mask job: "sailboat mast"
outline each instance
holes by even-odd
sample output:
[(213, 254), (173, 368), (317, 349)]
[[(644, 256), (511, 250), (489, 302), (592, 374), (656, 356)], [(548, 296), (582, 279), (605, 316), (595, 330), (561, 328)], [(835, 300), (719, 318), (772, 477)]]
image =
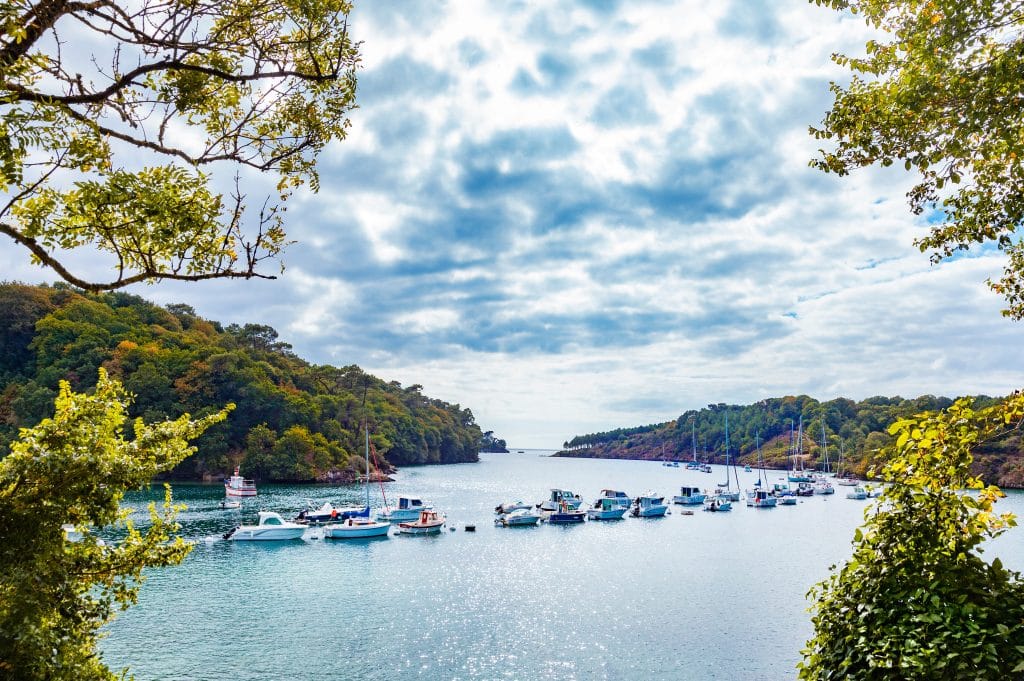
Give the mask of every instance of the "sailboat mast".
[(728, 411), (725, 414), (725, 454), (726, 480), (725, 485), (727, 490), (731, 489), (729, 474), (729, 441), (728, 418)]
[(693, 462), (696, 463), (697, 461), (696, 443), (695, 436), (695, 420), (691, 420), (691, 425), (692, 452)]
[(365, 421), (364, 422), (365, 451), (366, 465), (366, 478), (365, 485), (366, 505), (368, 509), (370, 505), (369, 480), (370, 475), (369, 456), (369, 447), (368, 430)]
[(822, 425), (822, 441), (823, 457), (824, 473), (830, 473), (830, 465), (828, 457), (826, 436), (824, 422), (823, 420)]

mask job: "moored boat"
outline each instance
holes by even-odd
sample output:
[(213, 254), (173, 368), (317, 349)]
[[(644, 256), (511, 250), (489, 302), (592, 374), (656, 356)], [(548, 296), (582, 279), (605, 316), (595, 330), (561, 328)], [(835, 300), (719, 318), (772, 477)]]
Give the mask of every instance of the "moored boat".
[(777, 498), (770, 494), (767, 490), (759, 489), (746, 491), (746, 505), (750, 507), (761, 508), (774, 508), (777, 504)]
[(656, 495), (652, 493), (648, 493), (638, 497), (634, 502), (630, 514), (634, 517), (661, 517), (666, 515), (668, 507), (664, 501), (664, 497)]
[(730, 511), (732, 507), (732, 500), (718, 495), (707, 497), (704, 502), (704, 510), (711, 512), (721, 512)]
[(507, 527), (524, 526), (536, 526), (539, 522), (541, 518), (540, 514), (529, 508), (520, 508), (503, 515), (497, 519), (496, 523)]
[(245, 479), (239, 474), (239, 467), (235, 467), (233, 475), (225, 480), (225, 492), (228, 497), (251, 497), (257, 495), (257, 491), (256, 486), (253, 480)]
[(600, 502), (606, 499), (610, 500), (614, 506), (628, 509), (632, 503), (631, 499), (625, 492), (616, 490), (606, 489), (602, 489), (598, 498), (593, 505), (598, 506)]
[(562, 501), (556, 510), (549, 513), (546, 518), (547, 522), (553, 524), (570, 524), (583, 523), (586, 519), (586, 512), (577, 508), (572, 508), (567, 501)]
[(318, 508), (312, 508), (312, 504), (297, 515), (294, 522), (316, 524), (346, 520), (350, 518), (369, 518), (370, 512), (369, 506), (361, 507), (335, 507), (327, 500)]
[(370, 500), (369, 483), (370, 479), (369, 442), (368, 430), (364, 421), (366, 475), (364, 479), (364, 488), (366, 499), (365, 508), (332, 509), (330, 515), (331, 519), (342, 520), (340, 524), (336, 522), (329, 524), (324, 528), (323, 535), (325, 539), (355, 539), (379, 537), (387, 537), (391, 526), (390, 521), (370, 520)]
[(587, 517), (592, 520), (618, 520), (623, 518), (629, 507), (620, 505), (616, 498), (606, 497), (601, 497), (595, 501), (593, 506), (587, 510)]
[(376, 516), (376, 520), (388, 522), (413, 521), (418, 519), (422, 511), (431, 510), (433, 506), (419, 498), (405, 495), (399, 495), (396, 506), (388, 509), (380, 513)]
[(325, 539), (349, 539), (379, 537), (387, 537), (391, 526), (389, 522), (372, 520), (368, 517), (351, 517), (341, 523), (331, 523), (324, 526), (323, 535)]
[(682, 486), (680, 489), (680, 495), (673, 496), (673, 503), (683, 505), (702, 505), (707, 497), (698, 487)]
[(301, 538), (305, 530), (303, 525), (285, 521), (277, 512), (262, 511), (258, 513), (258, 525), (240, 525), (226, 534), (223, 538), (235, 541), (280, 541), (297, 539)]
[(495, 507), (495, 513), (502, 514), (510, 513), (517, 510), (526, 509), (532, 509), (533, 505), (527, 503), (520, 500), (505, 502)]
[(418, 519), (414, 521), (402, 522), (398, 524), (399, 532), (405, 534), (434, 534), (439, 533), (445, 524), (446, 520), (444, 514), (431, 510), (421, 510)]
[(868, 498), (868, 494), (864, 487), (860, 485), (858, 485), (846, 493), (846, 498), (856, 500), (864, 500)]
[(539, 504), (541, 510), (550, 512), (559, 510), (564, 503), (570, 510), (574, 510), (578, 509), (582, 502), (581, 497), (568, 490), (554, 488), (550, 490), (549, 498)]

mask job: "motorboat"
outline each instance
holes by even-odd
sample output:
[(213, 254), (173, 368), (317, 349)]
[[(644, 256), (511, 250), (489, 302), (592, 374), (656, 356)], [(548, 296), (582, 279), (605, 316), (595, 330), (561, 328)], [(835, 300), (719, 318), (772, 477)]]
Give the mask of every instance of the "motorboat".
[(591, 520), (618, 520), (622, 519), (629, 508), (628, 499), (625, 507), (619, 503), (616, 497), (600, 497), (594, 502), (593, 506), (586, 511), (587, 517)]
[(415, 521), (419, 518), (422, 511), (427, 511), (432, 510), (432, 506), (419, 498), (410, 496), (400, 495), (397, 500), (397, 505), (377, 515), (376, 519), (380, 521), (390, 522)]
[(568, 501), (562, 501), (557, 509), (549, 513), (546, 518), (547, 522), (553, 524), (573, 524), (585, 522), (587, 515), (585, 511), (572, 507)]
[(778, 499), (766, 490), (760, 489), (746, 491), (746, 504), (748, 507), (763, 508), (773, 508), (777, 506)]
[(258, 525), (240, 525), (225, 535), (224, 538), (235, 541), (280, 541), (298, 539), (302, 537), (306, 528), (302, 525), (286, 521), (278, 513), (269, 511), (259, 511), (258, 516)]
[(836, 484), (843, 486), (848, 486), (852, 487), (860, 484), (860, 481), (855, 478), (837, 477), (836, 480)]
[(662, 517), (667, 513), (668, 507), (664, 501), (664, 497), (655, 495), (651, 492), (637, 497), (630, 512), (633, 517)]
[(680, 489), (680, 495), (673, 496), (673, 503), (683, 505), (702, 505), (708, 496), (697, 487), (682, 486)]
[(710, 464), (705, 463), (701, 465), (700, 470), (705, 473), (712, 473), (712, 468)]
[(602, 489), (598, 498), (592, 506), (597, 506), (606, 499), (611, 501), (613, 506), (615, 506), (627, 509), (632, 505), (632, 499), (625, 492), (608, 489)]
[(239, 474), (239, 467), (235, 466), (233, 475), (228, 478), (224, 483), (226, 496), (231, 497), (252, 497), (257, 495), (257, 491), (256, 486), (253, 480), (245, 479)]
[(398, 524), (399, 532), (403, 534), (433, 534), (440, 533), (446, 521), (445, 515), (433, 510), (421, 510), (417, 519), (413, 521), (401, 522)]
[(559, 510), (564, 503), (570, 510), (577, 510), (583, 501), (579, 496), (568, 490), (553, 488), (550, 492), (549, 498), (539, 504), (540, 510), (552, 512)]
[(797, 497), (806, 497), (813, 496), (815, 492), (813, 482), (807, 481), (805, 482), (798, 482), (796, 490), (794, 492)]
[(222, 509), (237, 509), (241, 508), (241, 502), (237, 500), (229, 499), (224, 499), (219, 502), (219, 507)]
[(868, 494), (864, 487), (859, 484), (846, 493), (846, 499), (863, 500), (868, 499)]
[(776, 496), (777, 505), (796, 505), (798, 501), (797, 497), (792, 495), (787, 495), (783, 496)]
[(495, 507), (495, 513), (502, 514), (507, 514), (517, 510), (528, 509), (532, 509), (533, 505), (527, 503), (519, 500), (502, 503)]
[(519, 526), (536, 526), (539, 522), (542, 515), (531, 508), (519, 508), (506, 513), (496, 520), (496, 524), (508, 527)]
[(330, 523), (324, 526), (323, 535), (325, 539), (349, 539), (379, 537), (387, 537), (391, 526), (389, 522), (372, 520), (368, 517), (351, 517), (340, 523)]
[(828, 480), (820, 479), (814, 483), (813, 490), (815, 494), (824, 495), (829, 495), (834, 494), (835, 490), (831, 483)]
[(311, 524), (320, 524), (330, 522), (344, 521), (350, 518), (369, 518), (370, 514), (369, 506), (351, 507), (334, 507), (328, 500), (318, 508), (306, 508), (295, 517), (295, 522)]
[(787, 497), (793, 497), (794, 493), (792, 489), (788, 484), (778, 483), (774, 483), (772, 487), (771, 493), (778, 498)]
[(714, 512), (722, 512), (731, 510), (733, 501), (729, 498), (717, 495), (706, 498), (703, 505), (705, 511)]

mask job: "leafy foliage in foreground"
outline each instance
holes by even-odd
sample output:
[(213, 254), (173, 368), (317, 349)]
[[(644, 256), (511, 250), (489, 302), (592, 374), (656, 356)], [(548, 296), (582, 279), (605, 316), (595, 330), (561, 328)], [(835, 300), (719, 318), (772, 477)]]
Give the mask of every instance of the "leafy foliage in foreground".
[(1009, 428), (1018, 428), (1024, 416), (1024, 395), (1015, 395), (999, 405), (975, 411), (967, 400), (959, 400), (943, 413), (926, 413), (895, 422), (889, 430), (896, 441), (882, 453), (887, 459), (879, 474), (888, 485), (877, 503), (866, 511), (866, 524), (855, 533), (853, 558), (811, 591), (815, 636), (808, 643), (800, 669), (800, 679), (906, 679), (926, 681), (1024, 678), (1024, 583), (1019, 573), (1004, 568), (998, 559), (989, 564), (980, 557), (982, 543), (1016, 524), (1012, 514), (997, 514), (993, 507), (1002, 492), (971, 475), (971, 452), (979, 442)]
[(929, 210), (939, 216), (929, 234), (916, 242), (922, 251), (930, 250), (935, 263), (976, 245), (992, 244), (1008, 255), (1002, 279), (988, 284), (1009, 303), (1003, 315), (1024, 319), (1024, 243), (1017, 234), (1024, 219), (1024, 109), (1021, 105), (1021, 74), (1024, 69), (1024, 17), (1019, 0), (812, 0), (817, 4), (856, 14), (878, 32), (878, 39), (867, 42), (865, 56), (834, 55), (833, 60), (854, 74), (848, 85), (831, 84), (835, 100), (821, 127), (810, 130), (818, 138), (836, 143), (812, 163), (822, 170), (844, 175), (861, 166), (901, 164), (921, 178), (907, 196), (916, 215)]
[(241, 463), (244, 474), (265, 480), (300, 481), (324, 480), (353, 481), (363, 471), (361, 421), (367, 417), (373, 448), (392, 465), (475, 461), (483, 435), (470, 410), (422, 395), (419, 384), (406, 387), (368, 375), (358, 367), (313, 366), (297, 357), (270, 326), (255, 324), (223, 326), (198, 317), (190, 306), (177, 304), (162, 308), (125, 293), (85, 294), (62, 285), (33, 287), (10, 284), (0, 286), (0, 416), (0, 456), (21, 426), (35, 424), (47, 414), (61, 379), (80, 391), (91, 389), (101, 366), (135, 396), (130, 413), (150, 421), (174, 418), (183, 413), (208, 414), (231, 402), (239, 406), (229, 420), (211, 429), (198, 441), (198, 452), (173, 468), (172, 476), (188, 478), (222, 474)]
[[(147, 425), (136, 419), (130, 438), (124, 432), (129, 400), (125, 391), (101, 369), (92, 395), (74, 393), (66, 382), (60, 383), (54, 415), (33, 428), (23, 430), (0, 466), (0, 676), (25, 680), (83, 680), (116, 678), (97, 657), (95, 649), (99, 628), (120, 610), (134, 603), (144, 567), (178, 564), (190, 550), (180, 537), (171, 538), (177, 526), (168, 488), (162, 510), (150, 505), (150, 524), (144, 533), (137, 530), (120, 502), (127, 491), (140, 489), (195, 450), (187, 443), (226, 417), (230, 407), (195, 421), (184, 415), (174, 420)], [(122, 526), (126, 537), (115, 545), (101, 545), (90, 531), (93, 527)], [(61, 527), (71, 523), (83, 534), (81, 541), (69, 541)]]

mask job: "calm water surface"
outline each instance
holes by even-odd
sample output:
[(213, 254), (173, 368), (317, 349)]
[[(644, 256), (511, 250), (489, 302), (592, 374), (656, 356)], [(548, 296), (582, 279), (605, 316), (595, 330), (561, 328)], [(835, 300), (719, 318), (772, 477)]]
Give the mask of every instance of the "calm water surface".
[[(589, 502), (606, 486), (636, 495), (648, 490), (670, 496), (686, 483), (709, 487), (725, 478), (721, 466), (710, 475), (650, 462), (555, 459), (530, 450), (523, 454), (481, 455), (481, 463), (404, 469), (384, 488), (389, 498), (401, 493), (421, 495), (447, 514), (451, 530), (434, 537), (394, 536), (378, 540), (324, 541), (311, 529), (302, 541), (265, 544), (221, 541), (219, 536), (242, 521), (254, 523), (256, 510), (276, 510), (290, 518), (310, 500), (360, 503), (362, 487), (261, 485), (258, 498), (244, 501), (242, 510), (220, 510), (221, 485), (176, 485), (173, 493), (190, 508), (180, 516), (184, 534), (197, 545), (181, 566), (150, 571), (138, 604), (112, 623), (102, 644), (105, 661), (115, 670), (128, 664), (138, 679), (444, 679), (694, 679), (793, 678), (801, 647), (811, 633), (805, 593), (828, 574), (829, 566), (848, 557), (853, 530), (862, 522), (865, 503), (845, 499), (843, 487), (830, 497), (813, 496), (792, 507), (758, 510), (737, 504), (730, 513), (682, 515), (677, 505), (668, 517), (562, 527), (494, 528), (492, 507), (505, 500), (541, 501), (552, 487), (570, 488)], [(997, 540), (988, 550), (1014, 569), (1024, 570), (1024, 548), (1019, 527)], [(999, 507), (1024, 515), (1024, 494), (1012, 493)], [(756, 473), (738, 473), (745, 489), (756, 480)], [(141, 507), (163, 491), (132, 498)], [(381, 489), (374, 487), (374, 506), (380, 505)]]

